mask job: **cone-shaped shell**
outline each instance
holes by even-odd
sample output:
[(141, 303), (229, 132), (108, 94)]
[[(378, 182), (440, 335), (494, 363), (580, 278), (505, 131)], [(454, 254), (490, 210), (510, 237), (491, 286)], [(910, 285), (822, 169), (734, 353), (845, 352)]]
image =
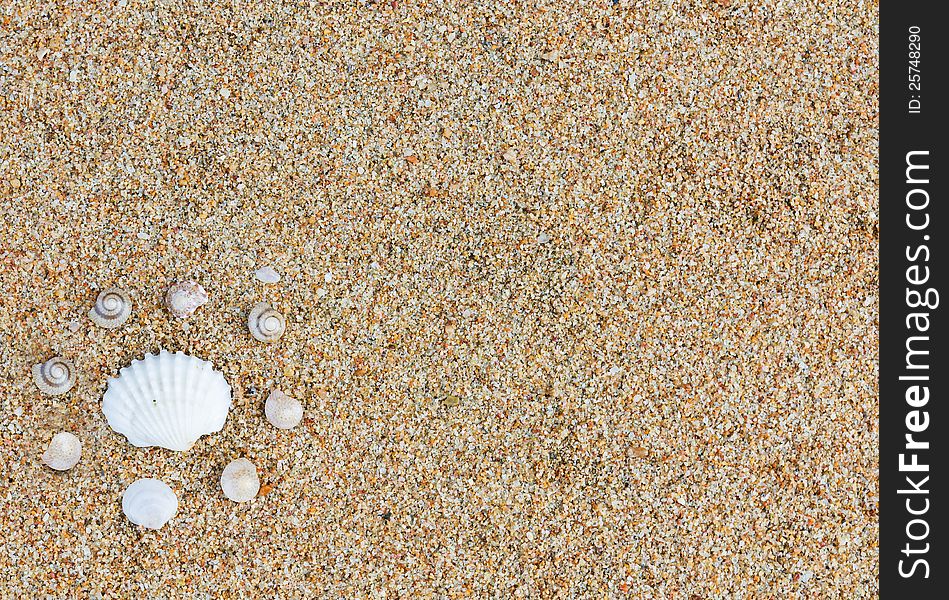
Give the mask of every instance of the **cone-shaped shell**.
[(45, 395), (61, 395), (69, 391), (75, 385), (75, 368), (73, 363), (61, 357), (53, 357), (45, 362), (37, 364), (32, 367), (32, 372), (35, 384)]
[(47, 449), (42, 456), (43, 463), (55, 470), (62, 471), (68, 470), (75, 466), (79, 461), (81, 456), (81, 443), (78, 437), (71, 433), (67, 432), (60, 432), (53, 437)]
[(119, 377), (109, 379), (108, 388), (102, 400), (102, 409), (112, 429), (126, 436), (130, 443), (139, 447), (158, 446), (177, 451), (189, 450), (199, 437), (223, 429), (231, 402), (231, 389), (221, 373), (213, 369), (211, 363), (179, 352), (173, 354), (163, 350), (157, 355), (149, 355), (120, 370)]
[(302, 404), (297, 400), (278, 390), (274, 390), (269, 395), (265, 404), (265, 415), (268, 421), (274, 426), (280, 429), (291, 429), (300, 423), (303, 417), (304, 412)]
[(176, 514), (178, 507), (178, 499), (169, 486), (160, 480), (147, 478), (137, 480), (127, 487), (123, 495), (122, 504), (123, 512), (132, 523), (151, 529), (159, 529), (164, 525)]
[(235, 502), (245, 502), (254, 498), (259, 492), (260, 484), (255, 465), (245, 458), (241, 458), (233, 461), (226, 466), (222, 473), (221, 482), (222, 489), (226, 497)]
[(285, 331), (285, 320), (282, 314), (281, 314), (271, 307), (269, 303), (263, 302), (255, 306), (250, 312), (248, 318), (248, 328), (252, 336), (259, 341), (268, 343), (277, 341)]
[(109, 329), (117, 328), (124, 324), (132, 313), (132, 302), (128, 293), (121, 289), (112, 287), (102, 291), (98, 296), (95, 304), (88, 314), (89, 318), (98, 326)]

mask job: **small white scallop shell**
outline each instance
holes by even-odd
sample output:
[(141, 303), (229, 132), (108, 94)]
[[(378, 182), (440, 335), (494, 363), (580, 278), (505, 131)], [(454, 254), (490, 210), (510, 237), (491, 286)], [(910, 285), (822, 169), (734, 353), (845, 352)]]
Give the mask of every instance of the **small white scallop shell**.
[(58, 395), (65, 394), (74, 386), (76, 377), (74, 364), (62, 357), (57, 356), (50, 359), (45, 362), (34, 365), (32, 371), (34, 382), (41, 392), (48, 395)]
[(199, 307), (208, 301), (208, 296), (204, 288), (199, 284), (193, 281), (186, 281), (177, 283), (171, 286), (167, 292), (165, 298), (165, 304), (169, 311), (176, 317), (180, 319), (187, 319)]
[(81, 443), (78, 437), (71, 433), (67, 432), (61, 432), (54, 435), (47, 449), (42, 456), (42, 462), (53, 469), (60, 471), (68, 470), (75, 466), (79, 461), (81, 456)]
[(98, 296), (94, 307), (89, 311), (88, 316), (96, 325), (108, 329), (116, 329), (125, 323), (131, 314), (132, 308), (132, 301), (127, 292), (121, 289), (113, 287), (102, 291)]
[(248, 318), (248, 327), (252, 336), (259, 341), (268, 343), (277, 341), (285, 331), (285, 320), (282, 314), (281, 314), (271, 307), (269, 303), (261, 302), (250, 311)]
[(255, 498), (261, 488), (255, 465), (245, 458), (240, 458), (229, 463), (223, 471), (221, 478), (221, 487), (226, 497), (235, 502), (245, 502)]
[(222, 430), (231, 404), (231, 389), (221, 373), (213, 369), (211, 363), (179, 352), (172, 354), (162, 349), (158, 355), (147, 354), (143, 360), (133, 361), (131, 365), (120, 370), (119, 377), (108, 379), (108, 387), (102, 399), (102, 408), (111, 429), (126, 436), (130, 443), (139, 447), (158, 446), (177, 451), (188, 450), (201, 436)]
[(269, 395), (265, 404), (265, 414), (268, 421), (274, 426), (280, 429), (291, 429), (300, 423), (303, 417), (304, 411), (302, 404), (297, 400), (278, 390), (273, 390)]
[(123, 495), (122, 504), (123, 512), (132, 523), (151, 529), (159, 529), (164, 525), (177, 513), (178, 505), (178, 499), (170, 487), (159, 479), (146, 478), (137, 480), (127, 487)]

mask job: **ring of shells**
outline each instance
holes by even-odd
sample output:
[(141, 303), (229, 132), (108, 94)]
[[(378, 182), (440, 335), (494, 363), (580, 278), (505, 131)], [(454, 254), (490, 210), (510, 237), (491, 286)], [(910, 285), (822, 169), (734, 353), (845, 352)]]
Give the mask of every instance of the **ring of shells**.
[[(231, 388), (222, 374), (206, 361), (180, 352), (171, 353), (161, 349), (158, 354), (148, 354), (119, 371), (119, 376), (110, 379), (101, 406), (110, 428), (136, 447), (158, 446), (174, 451), (188, 451), (201, 436), (215, 433), (223, 428), (231, 406)], [(160, 479), (142, 478), (126, 487), (122, 499), (123, 512), (132, 523), (150, 529), (159, 529), (178, 512), (178, 500), (173, 490)], [(237, 458), (223, 468), (220, 483), (224, 496), (235, 502), (247, 502), (259, 494), (261, 486), (255, 465), (246, 458)], [(132, 315), (132, 298), (126, 290), (111, 286), (100, 293), (88, 315), (93, 324), (106, 329), (119, 329)], [(65, 394), (77, 383), (76, 365), (62, 356), (55, 356), (32, 367), (33, 381), (41, 393), (53, 396)], [(203, 287), (195, 281), (181, 281), (171, 286), (164, 295), (165, 306), (176, 319), (187, 319), (210, 298)], [(248, 312), (247, 328), (253, 338), (264, 343), (276, 343), (286, 330), (286, 319), (268, 303), (262, 302)], [(80, 462), (82, 447), (80, 439), (70, 431), (55, 434), (41, 458), (44, 464), (57, 471), (67, 471)], [(304, 410), (299, 401), (278, 390), (272, 390), (263, 408), (266, 419), (277, 429), (292, 429), (302, 421)]]

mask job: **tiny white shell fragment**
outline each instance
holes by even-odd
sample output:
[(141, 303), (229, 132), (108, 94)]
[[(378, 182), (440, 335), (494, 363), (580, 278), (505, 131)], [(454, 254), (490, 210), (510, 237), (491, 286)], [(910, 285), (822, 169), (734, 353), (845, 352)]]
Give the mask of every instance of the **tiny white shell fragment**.
[(178, 505), (178, 500), (175, 494), (168, 485), (157, 479), (146, 478), (137, 480), (127, 487), (123, 495), (122, 504), (123, 512), (132, 523), (151, 529), (159, 529), (164, 525), (177, 513)]
[(269, 266), (265, 266), (255, 271), (255, 278), (259, 281), (270, 284), (276, 283), (280, 281), (281, 277), (279, 273), (276, 270)]
[(102, 291), (98, 296), (95, 304), (88, 314), (89, 318), (98, 326), (108, 329), (116, 329), (125, 323), (131, 314), (132, 308), (132, 302), (128, 293), (121, 289), (113, 287)]
[(130, 443), (138, 447), (159, 446), (176, 451), (188, 451), (201, 436), (219, 431), (224, 427), (231, 402), (231, 388), (221, 373), (215, 370), (209, 362), (178, 352), (173, 354), (162, 349), (158, 355), (147, 354), (143, 360), (133, 361), (131, 365), (120, 370), (119, 377), (108, 379), (108, 387), (102, 399), (102, 409), (111, 428), (126, 437)]
[(221, 478), (221, 487), (226, 497), (235, 502), (245, 502), (255, 498), (261, 488), (255, 465), (245, 458), (240, 458), (231, 462), (224, 468)]
[(74, 386), (76, 377), (74, 364), (62, 357), (57, 356), (50, 359), (45, 362), (34, 365), (32, 371), (34, 382), (41, 392), (48, 395), (58, 395), (65, 394)]
[(291, 429), (300, 423), (303, 417), (304, 411), (302, 404), (297, 400), (278, 390), (273, 390), (269, 395), (265, 404), (265, 414), (267, 419), (271, 424), (279, 429)]
[(48, 447), (42, 456), (43, 463), (55, 470), (62, 471), (68, 470), (75, 466), (79, 461), (81, 456), (81, 443), (78, 437), (71, 433), (67, 432), (60, 432), (55, 435), (50, 442)]
[(252, 309), (248, 316), (248, 328), (252, 336), (259, 341), (267, 343), (275, 342), (281, 337), (285, 330), (285, 319), (282, 314), (273, 309), (269, 303), (261, 302)]
[(199, 284), (193, 281), (186, 281), (177, 283), (170, 287), (165, 296), (165, 302), (166, 306), (173, 315), (180, 319), (187, 319), (199, 307), (208, 301), (208, 295), (203, 287)]

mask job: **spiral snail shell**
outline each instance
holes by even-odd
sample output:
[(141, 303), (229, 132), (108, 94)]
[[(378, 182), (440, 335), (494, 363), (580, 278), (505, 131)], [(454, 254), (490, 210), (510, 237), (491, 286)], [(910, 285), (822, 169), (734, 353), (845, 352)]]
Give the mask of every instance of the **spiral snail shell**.
[(75, 385), (75, 368), (73, 363), (62, 357), (57, 356), (50, 359), (45, 362), (36, 364), (32, 368), (34, 382), (41, 392), (48, 395), (61, 395), (69, 391)]
[(124, 324), (130, 316), (132, 308), (132, 302), (128, 293), (121, 289), (113, 287), (104, 290), (99, 294), (94, 306), (88, 313), (89, 317), (96, 325), (108, 329), (115, 329)]
[(283, 334), (286, 326), (285, 319), (282, 314), (273, 309), (269, 303), (261, 302), (251, 310), (248, 317), (248, 327), (251, 334), (254, 338), (262, 342), (268, 343), (277, 341)]

